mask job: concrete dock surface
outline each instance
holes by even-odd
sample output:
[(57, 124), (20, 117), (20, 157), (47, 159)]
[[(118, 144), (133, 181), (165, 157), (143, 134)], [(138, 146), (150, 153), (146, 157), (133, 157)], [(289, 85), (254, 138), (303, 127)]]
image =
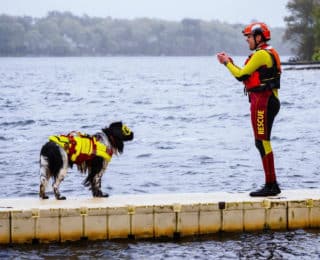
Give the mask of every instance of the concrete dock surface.
[(304, 190), (284, 190), (280, 195), (272, 197), (250, 197), (248, 193), (231, 193), (223, 192), (201, 193), (183, 193), (124, 195), (113, 195), (107, 198), (75, 197), (69, 197), (65, 200), (58, 201), (52, 196), (47, 200), (42, 200), (38, 198), (0, 198), (0, 244), (21, 243), (39, 243), (73, 241), (84, 239), (94, 240), (99, 239), (107, 239), (130, 238), (136, 239), (191, 236), (221, 232), (232, 232), (255, 231), (267, 229), (280, 230), (302, 228), (320, 228), (320, 189), (306, 189)]

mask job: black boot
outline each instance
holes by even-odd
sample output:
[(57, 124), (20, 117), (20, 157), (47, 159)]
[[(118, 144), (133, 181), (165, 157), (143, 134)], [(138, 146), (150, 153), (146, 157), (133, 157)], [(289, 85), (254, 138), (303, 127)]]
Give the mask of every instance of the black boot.
[(270, 183), (266, 184), (260, 189), (256, 191), (250, 193), (250, 196), (255, 197), (262, 197), (271, 196), (275, 196), (281, 193), (281, 191), (277, 183), (277, 182), (273, 183)]

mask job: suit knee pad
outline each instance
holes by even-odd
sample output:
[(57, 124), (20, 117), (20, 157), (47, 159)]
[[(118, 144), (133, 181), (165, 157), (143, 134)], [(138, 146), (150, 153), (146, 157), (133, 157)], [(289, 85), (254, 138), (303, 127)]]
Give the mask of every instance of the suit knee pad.
[(270, 141), (266, 140), (260, 140), (256, 139), (255, 141), (255, 145), (259, 151), (261, 156), (262, 157), (263, 157), (268, 154), (272, 152), (272, 149)]

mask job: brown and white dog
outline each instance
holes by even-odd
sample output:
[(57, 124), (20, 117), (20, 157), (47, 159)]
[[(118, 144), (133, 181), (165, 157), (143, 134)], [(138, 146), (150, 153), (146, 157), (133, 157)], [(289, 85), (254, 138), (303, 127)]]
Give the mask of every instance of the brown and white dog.
[(59, 188), (60, 184), (66, 176), (68, 168), (76, 164), (80, 172), (88, 174), (83, 183), (86, 187), (89, 187), (94, 197), (109, 197), (101, 191), (101, 179), (113, 154), (117, 155), (123, 153), (124, 143), (122, 142), (133, 140), (134, 133), (125, 125), (120, 122), (114, 122), (108, 127), (102, 129), (102, 131), (93, 135), (89, 135), (78, 132), (72, 132), (66, 135), (50, 136), (48, 141), (42, 148), (40, 154), (40, 189), (39, 196), (43, 199), (49, 199), (45, 191), (50, 178), (53, 178), (53, 189), (56, 199), (65, 201), (66, 197), (60, 195)]

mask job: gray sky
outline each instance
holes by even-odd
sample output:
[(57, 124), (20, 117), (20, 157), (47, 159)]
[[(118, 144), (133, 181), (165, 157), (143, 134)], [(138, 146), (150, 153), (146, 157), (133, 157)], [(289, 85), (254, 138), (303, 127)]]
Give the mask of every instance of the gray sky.
[(111, 16), (113, 18), (124, 18), (131, 19), (141, 17), (156, 18), (168, 20), (178, 21), (184, 18), (192, 18), (206, 20), (220, 20), (221, 22), (236, 23), (250, 23), (253, 19), (266, 22), (269, 26), (285, 26), (283, 19), (288, 13), (286, 6), (288, 0), (271, 0), (267, 1), (247, 0), (0, 0), (0, 14), (19, 15), (26, 15), (36, 17), (42, 17), (46, 15), (48, 11), (56, 10), (59, 11), (69, 11), (76, 15), (81, 15), (86, 14), (90, 16), (103, 17)]

